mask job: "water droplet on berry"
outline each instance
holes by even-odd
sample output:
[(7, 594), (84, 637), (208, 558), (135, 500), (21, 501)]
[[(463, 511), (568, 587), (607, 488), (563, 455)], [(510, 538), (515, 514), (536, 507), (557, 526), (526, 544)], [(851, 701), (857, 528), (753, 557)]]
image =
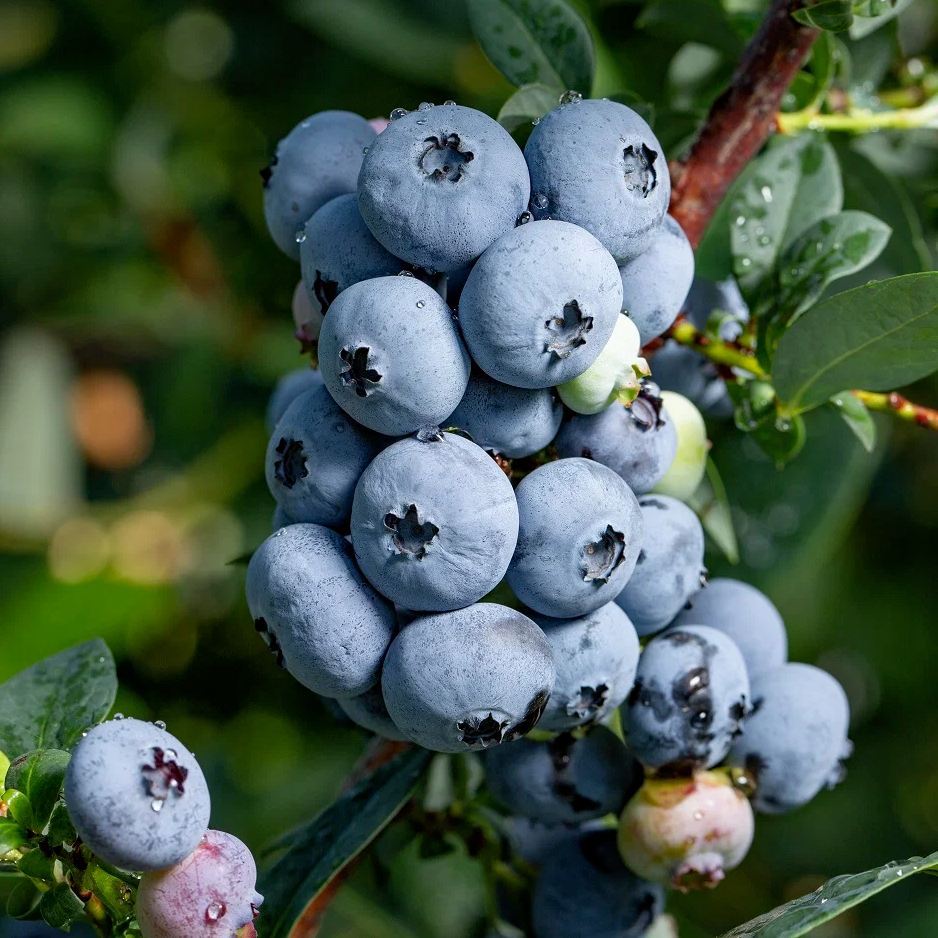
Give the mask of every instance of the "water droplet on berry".
[(451, 99), (447, 99), (444, 103), (445, 106), (456, 106), (456, 102), (455, 101)]
[(399, 107), (392, 110), (389, 118), (392, 122), (404, 117), (410, 113), (406, 108)]
[(704, 817), (704, 813), (698, 810), (694, 813), (693, 818), (697, 821), (701, 821)]
[(415, 276), (413, 272), (408, 270), (402, 270), (396, 275), (406, 277), (413, 277)]
[(431, 109), (435, 106), (431, 103), (427, 102), (421, 102), (418, 107), (418, 111), (426, 111)]
[(521, 213), (518, 218), (516, 222), (516, 226), (527, 224), (531, 221), (533, 217), (531, 213), (527, 211)]
[(742, 227), (746, 224), (746, 220), (745, 216), (741, 215), (736, 218), (735, 222), (738, 227)]
[(425, 301), (421, 300), (420, 300), (416, 302), (416, 306), (419, 310), (425, 307)]
[(209, 922), (216, 922), (226, 914), (226, 907), (225, 903), (218, 900), (213, 900), (207, 907), (205, 913), (205, 919)]
[(542, 193), (534, 193), (531, 198), (531, 204), (538, 209), (543, 209), (547, 207), (549, 203), (548, 197)]
[(155, 799), (151, 801), (151, 808), (155, 813), (159, 813), (162, 809), (164, 804), (164, 799)]
[(306, 241), (307, 235), (305, 229), (301, 229), (295, 234), (295, 239), (296, 243), (302, 243)]
[(761, 194), (765, 202), (770, 203), (773, 201), (773, 193), (770, 187), (766, 185), (761, 188)]
[(560, 97), (559, 101), (560, 105), (575, 104), (581, 103), (583, 99), (583, 95), (579, 92), (575, 90), (566, 90)]
[(157, 720), (153, 724), (159, 729), (164, 730), (166, 729), (166, 725), (165, 721), (161, 720)]
[(420, 118), (415, 122), (419, 125), (425, 125), (428, 121), (424, 118)]
[(363, 155), (367, 155), (369, 151), (370, 148), (366, 146), (366, 147), (363, 148)]
[(538, 125), (540, 121), (540, 117), (535, 117), (531, 122), (533, 126), (534, 126)]
[(124, 718), (124, 714), (120, 712), (113, 714), (113, 719), (116, 720), (123, 720)]

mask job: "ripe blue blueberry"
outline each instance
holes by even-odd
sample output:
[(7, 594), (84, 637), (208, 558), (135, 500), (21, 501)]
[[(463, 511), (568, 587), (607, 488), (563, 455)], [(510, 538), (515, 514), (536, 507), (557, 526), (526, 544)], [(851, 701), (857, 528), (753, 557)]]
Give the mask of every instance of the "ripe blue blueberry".
[(264, 185), (264, 214), (271, 236), (282, 251), (295, 260), (299, 260), (303, 226), (317, 209), (339, 195), (355, 192), (364, 151), (376, 137), (375, 129), (361, 116), (346, 111), (322, 111), (300, 122), (278, 145), (269, 166), (261, 172)]
[(348, 287), (363, 280), (384, 276), (396, 276), (406, 265), (376, 241), (360, 216), (357, 194), (351, 193), (337, 197), (324, 205), (306, 222), (303, 241), (300, 247), (300, 257), (303, 280), (312, 308), (324, 316), (337, 296)]
[(681, 226), (671, 216), (666, 215), (651, 245), (640, 255), (620, 268), (623, 288), (623, 309), (639, 329), (643, 346), (667, 330), (678, 316), (686, 299), (694, 277), (694, 257), (692, 248)]
[(402, 629), (392, 643), (385, 660), (382, 676), (383, 695), (391, 719), (411, 740), (428, 749), (444, 752), (477, 751), (522, 737), (537, 725), (554, 684), (554, 665), (548, 644), (538, 626), (522, 613), (494, 603), (481, 603), (456, 611), (420, 617)]
[(556, 108), (541, 119), (532, 132), (524, 149), (531, 176), (531, 206), (536, 218), (550, 217), (580, 225), (598, 238), (621, 265), (643, 254), (653, 244), (669, 205), (671, 185), (667, 163), (661, 147), (650, 127), (636, 112), (621, 104), (606, 100), (588, 100)]
[(523, 224), (500, 237), (475, 264), (460, 297), (459, 317), (463, 335), (474, 361), (493, 379), (521, 388), (541, 388), (563, 384), (583, 373), (596, 360), (611, 337), (621, 310), (621, 282), (616, 264), (606, 249), (586, 230), (564, 222), (546, 221)]
[(322, 385), (303, 393), (291, 403), (275, 428), (268, 445), (266, 461), (266, 480), (270, 492), (289, 517), (296, 521), (342, 527), (348, 523), (355, 486), (366, 467), (390, 440), (359, 425), (342, 410)]
[(509, 386), (490, 378), (478, 368), (474, 367), (463, 399), (445, 424), (465, 430), (480, 447), (510, 459), (527, 457), (547, 446), (555, 437), (563, 416), (563, 406), (551, 388), (526, 389)]
[(584, 724), (602, 722), (625, 700), (634, 682), (639, 655), (639, 641), (634, 627), (627, 616), (615, 602), (611, 602), (584, 616), (572, 619), (555, 619), (533, 613), (532, 617), (543, 630), (553, 653), (557, 674), (553, 693), (540, 724), (541, 729), (549, 731), (565, 731)]
[(645, 380), (637, 398), (629, 406), (616, 402), (595, 415), (568, 414), (557, 436), (556, 443), (558, 454), (563, 457), (581, 457), (594, 460), (612, 469), (639, 495), (649, 492), (664, 476), (676, 455), (678, 442), (676, 427), (668, 414), (656, 385)]
[(673, 625), (699, 624), (718, 629), (734, 640), (743, 656), (751, 680), (765, 672), (779, 667), (787, 661), (788, 647), (786, 630), (781, 615), (768, 597), (752, 585), (730, 578), (717, 578), (709, 582), (708, 586), (691, 597), (686, 610), (681, 612), (674, 621)]
[(406, 741), (407, 737), (397, 728), (387, 711), (380, 683), (359, 696), (337, 698), (336, 702), (343, 712), (356, 724), (384, 738), (399, 741)]
[(360, 567), (373, 586), (389, 599), (410, 610), (447, 611), (470, 605), (483, 597), (500, 582), (511, 559), (518, 533), (518, 510), (512, 486), (498, 464), (479, 447), (459, 435), (428, 430), (390, 446), (374, 460), (361, 477), (354, 496), (351, 525), (352, 539)]
[(116, 719), (94, 726), (76, 746), (66, 771), (64, 789), (69, 815), (83, 843), (103, 860), (123, 869), (145, 871), (165, 869), (179, 862), (195, 850), (207, 830), (210, 812), (210, 797), (205, 778), (192, 753), (173, 736), (154, 724), (134, 719)]
[(323, 385), (321, 373), (317, 370), (307, 367), (302, 367), (286, 373), (278, 381), (269, 399), (265, 416), (265, 422), (268, 430), (271, 434), (289, 406), (300, 394), (312, 389)]
[(519, 515), (518, 544), (507, 573), (508, 584), (519, 599), (536, 612), (556, 618), (571, 618), (588, 614), (616, 598), (632, 574), (642, 545), (642, 515), (636, 497), (626, 483), (612, 470), (588, 459), (576, 458), (550, 462), (523, 478), (516, 491)]
[(761, 813), (778, 814), (799, 808), (813, 799), (823, 787), (833, 788), (845, 775), (842, 763), (850, 754), (852, 747), (847, 737), (849, 725), (849, 706), (845, 692), (837, 680), (826, 672), (807, 664), (790, 663), (758, 675), (752, 684), (753, 712), (747, 721), (744, 735), (736, 741), (728, 758), (728, 763), (747, 769), (757, 784), (752, 801), (754, 808)]
[(432, 271), (455, 271), (474, 261), (494, 240), (512, 228), (526, 207), (530, 193), (529, 177), (523, 154), (508, 132), (481, 111), (455, 105), (445, 105), (413, 112), (392, 122), (374, 141), (364, 159), (358, 182), (360, 213), (378, 241), (393, 254), (414, 265)]
[(670, 630), (652, 639), (645, 648), (640, 659), (635, 683), (623, 714), (629, 748), (646, 767), (653, 769), (669, 768), (684, 771), (715, 766), (725, 757), (749, 710), (750, 687), (744, 661), (735, 643), (723, 633), (709, 627), (693, 625)]
[(523, 739), (487, 752), (484, 757), (487, 784), (492, 794), (512, 813), (551, 824), (573, 824), (621, 812), (628, 800), (642, 784), (643, 770), (616, 735), (602, 726), (593, 729), (587, 736), (577, 739), (565, 732), (546, 743)]
[(465, 392), (470, 375), (470, 360), (449, 307), (431, 287), (413, 277), (379, 277), (352, 285), (334, 301), (322, 327), (319, 348), (320, 368), (327, 388), (338, 403), (358, 422), (378, 432), (394, 436), (409, 434), (429, 424), (440, 424), (453, 412)]
[(664, 345), (652, 354), (648, 360), (656, 383), (663, 389), (678, 393), (690, 400), (706, 415), (719, 418), (732, 417), (733, 405), (724, 382), (715, 364), (704, 358), (694, 350), (669, 339)]
[[(632, 620), (639, 635), (643, 637), (654, 634), (667, 626), (705, 582), (704, 552), (705, 542), (702, 526), (696, 514), (682, 502), (664, 495), (646, 495), (639, 499), (644, 522), (643, 546), (634, 573), (616, 600)], [(687, 624), (703, 624), (696, 619)]]
[(640, 879), (628, 870), (620, 857), (614, 830), (591, 831), (572, 835), (557, 846), (552, 856), (544, 864), (534, 890), (532, 915), (536, 938), (642, 938), (664, 907), (664, 890), (662, 886)]
[(728, 315), (739, 322), (733, 323), (728, 321), (721, 324), (720, 331), (721, 338), (728, 341), (738, 338), (740, 330), (739, 323), (747, 323), (751, 314), (734, 277), (729, 277), (721, 281), (711, 281), (701, 277), (694, 277), (685, 305), (685, 314), (697, 329), (704, 330), (715, 310)]
[(297, 523), (289, 516), (278, 503), (273, 513), (271, 524), (271, 534), (286, 526)]
[(254, 553), (248, 567), (246, 589), (247, 601), (256, 629), (280, 664), (308, 689), (328, 697), (353, 696), (364, 693), (378, 682), (382, 659), (396, 630), (395, 610), (368, 584), (355, 564), (351, 546), (336, 532), (315, 524), (294, 524), (271, 535)]

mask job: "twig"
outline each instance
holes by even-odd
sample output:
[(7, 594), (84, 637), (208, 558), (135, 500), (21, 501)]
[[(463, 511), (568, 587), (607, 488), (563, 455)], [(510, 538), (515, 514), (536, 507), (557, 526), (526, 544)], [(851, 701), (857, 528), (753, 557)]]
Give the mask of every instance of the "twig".
[(896, 391), (884, 393), (880, 393), (861, 390), (855, 390), (851, 392), (872, 411), (888, 414), (905, 422), (912, 423), (927, 429), (938, 430), (938, 410), (926, 407), (912, 402)]
[(694, 349), (716, 364), (732, 368), (739, 368), (758, 378), (766, 378), (767, 374), (751, 351), (734, 342), (725, 342), (711, 337), (700, 331), (689, 321), (682, 318), (671, 327), (668, 335), (680, 344)]
[(757, 32), (745, 50), (728, 89), (716, 101), (687, 157), (672, 166), (671, 213), (682, 226), (692, 245), (696, 248), (717, 208), (736, 177), (762, 147), (775, 128), (781, 101), (819, 34), (817, 30), (799, 24), (791, 15), (795, 10), (811, 5), (811, 0), (775, 0)]
[(935, 127), (938, 122), (938, 95), (919, 107), (877, 111), (864, 108), (850, 108), (842, 112), (823, 114), (811, 109), (778, 115), (777, 125), (780, 132), (790, 134), (805, 130), (820, 130), (856, 133), (867, 133), (880, 130), (902, 130)]

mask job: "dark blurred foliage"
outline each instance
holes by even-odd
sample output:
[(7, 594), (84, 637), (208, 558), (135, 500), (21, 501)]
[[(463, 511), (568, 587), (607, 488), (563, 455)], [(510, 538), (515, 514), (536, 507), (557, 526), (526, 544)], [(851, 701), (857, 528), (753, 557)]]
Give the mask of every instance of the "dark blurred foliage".
[[(305, 0), (205, 5), (155, 0), (0, 0), (0, 680), (47, 654), (92, 636), (104, 636), (120, 661), (123, 713), (163, 720), (198, 753), (213, 790), (213, 826), (231, 830), (259, 853), (273, 836), (315, 814), (331, 799), (365, 741), (357, 729), (336, 724), (321, 702), (278, 670), (253, 631), (242, 597), (243, 567), (227, 563), (257, 545), (268, 532), (272, 505), (262, 479), (265, 401), (278, 375), (300, 365), (288, 304), (299, 273), (265, 235), (258, 174), (278, 139), (300, 119), (322, 108), (348, 108), (370, 117), (451, 97), (494, 114), (511, 90), (471, 40), (461, 0)], [(675, 900), (685, 938), (712, 935), (819, 884), (823, 878), (938, 848), (938, 717), (934, 705), (937, 653), (934, 570), (938, 532), (938, 435), (882, 423), (880, 449), (866, 457), (835, 416), (817, 414), (805, 454), (781, 474), (730, 427), (714, 427), (715, 452), (733, 501), (744, 561), (733, 573), (767, 588), (787, 617), (794, 657), (826, 666), (844, 682), (852, 701), (856, 750), (845, 785), (789, 818), (760, 819), (755, 847), (744, 866), (713, 894)], [(674, 156), (725, 81), (761, 7), (759, 0), (725, 0), (733, 20), (715, 17), (711, 0), (683, 4), (693, 15), (661, 20), (629, 0), (579, 2), (596, 27), (600, 65), (595, 95), (630, 89), (658, 106), (657, 130)], [(426, 862), (391, 829), (336, 902), (326, 932), (349, 938), (457, 938), (482, 935), (482, 875), (461, 850)], [(871, 200), (887, 218), (908, 208), (907, 227), (870, 277), (913, 271), (935, 249), (938, 226), (938, 141), (933, 130), (843, 142), (849, 208)], [(823, 927), (823, 938), (917, 938), (938, 933), (938, 894), (925, 876)], [(882, 41), (853, 49), (855, 78), (895, 86), (938, 53), (938, 7), (918, 0)], [(938, 385), (929, 381), (912, 390), (925, 403), (938, 404)], [(872, 165), (895, 175), (895, 187), (861, 177)], [(728, 564), (713, 555), (710, 567), (724, 574)]]

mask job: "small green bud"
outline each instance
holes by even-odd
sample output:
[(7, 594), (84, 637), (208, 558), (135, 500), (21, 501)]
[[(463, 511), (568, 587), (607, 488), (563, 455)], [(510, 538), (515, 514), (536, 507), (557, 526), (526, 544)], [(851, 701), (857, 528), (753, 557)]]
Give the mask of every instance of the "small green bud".
[(558, 391), (564, 404), (576, 413), (588, 415), (599, 413), (617, 400), (627, 404), (634, 400), (640, 389), (640, 378), (650, 376), (650, 370), (645, 360), (639, 356), (641, 343), (638, 329), (626, 315), (620, 315), (612, 335), (596, 361), (580, 376), (558, 387)]
[(662, 396), (665, 411), (674, 423), (678, 437), (677, 452), (670, 468), (655, 488), (655, 492), (674, 497), (686, 502), (693, 496), (703, 479), (709, 448), (709, 443), (704, 419), (694, 404), (682, 395), (669, 391), (662, 391)]
[(4, 787), (4, 780), (10, 765), (10, 760), (3, 751), (0, 751), (0, 787)]

